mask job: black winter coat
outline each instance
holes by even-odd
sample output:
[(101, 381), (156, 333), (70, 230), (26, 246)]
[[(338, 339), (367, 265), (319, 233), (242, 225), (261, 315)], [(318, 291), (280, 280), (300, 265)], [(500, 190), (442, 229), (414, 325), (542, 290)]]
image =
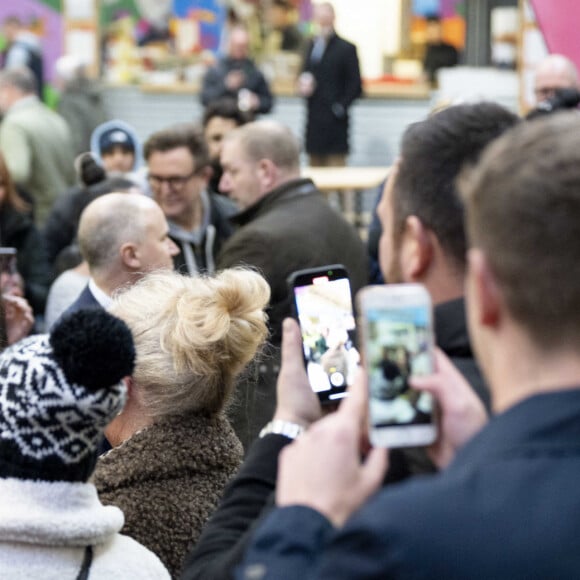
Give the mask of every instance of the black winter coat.
[(25, 297), (31, 305), (35, 314), (43, 315), (51, 279), (51, 272), (42, 238), (29, 214), (21, 212), (5, 204), (0, 210), (0, 245), (4, 247), (14, 247), (17, 251), (17, 269), (24, 282)]
[(302, 68), (303, 72), (309, 72), (314, 76), (316, 84), (314, 92), (307, 100), (306, 152), (310, 154), (326, 155), (331, 154), (348, 154), (349, 108), (354, 100), (363, 94), (356, 46), (334, 34), (329, 39), (322, 57), (317, 63), (311, 59), (313, 41), (309, 43)]

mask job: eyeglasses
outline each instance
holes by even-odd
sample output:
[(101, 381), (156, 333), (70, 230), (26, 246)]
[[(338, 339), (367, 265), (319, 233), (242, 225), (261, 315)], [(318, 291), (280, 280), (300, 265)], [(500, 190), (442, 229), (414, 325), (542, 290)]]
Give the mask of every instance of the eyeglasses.
[(198, 173), (198, 170), (194, 170), (193, 172), (185, 176), (177, 176), (163, 177), (151, 174), (148, 174), (147, 178), (151, 188), (156, 190), (160, 189), (164, 182), (168, 184), (169, 188), (173, 191), (178, 191), (182, 189), (188, 181)]

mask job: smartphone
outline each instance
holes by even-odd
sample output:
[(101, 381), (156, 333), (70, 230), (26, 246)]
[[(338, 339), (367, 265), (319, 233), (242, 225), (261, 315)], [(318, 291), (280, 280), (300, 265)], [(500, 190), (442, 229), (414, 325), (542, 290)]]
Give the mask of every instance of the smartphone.
[(435, 405), (432, 395), (411, 389), (408, 379), (414, 375), (432, 374), (434, 362), (433, 350), (434, 344), (431, 301), (427, 290), (419, 284), (394, 284), (382, 286), (370, 286), (362, 289), (357, 295), (357, 306), (359, 314), (359, 326), (363, 363), (368, 373), (369, 403), (369, 437), (372, 444), (379, 447), (393, 447), (425, 446), (434, 442), (437, 435), (435, 420)]
[(317, 394), (322, 404), (336, 403), (346, 396), (347, 385), (351, 383), (360, 358), (355, 342), (356, 338), (355, 318), (353, 310), (353, 302), (349, 278), (345, 267), (341, 265), (331, 265), (318, 268), (294, 272), (289, 278), (288, 282), (293, 300), (293, 311), (300, 325), (305, 365), (311, 387)]
[(17, 274), (17, 249), (13, 247), (0, 247), (0, 273), (10, 275)]

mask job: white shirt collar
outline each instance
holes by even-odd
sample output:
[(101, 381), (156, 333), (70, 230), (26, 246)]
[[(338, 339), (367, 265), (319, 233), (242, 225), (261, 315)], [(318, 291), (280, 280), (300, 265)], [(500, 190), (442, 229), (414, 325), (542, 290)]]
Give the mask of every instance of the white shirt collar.
[(106, 310), (112, 303), (112, 298), (101, 289), (97, 285), (91, 276), (88, 283), (89, 289), (99, 304)]

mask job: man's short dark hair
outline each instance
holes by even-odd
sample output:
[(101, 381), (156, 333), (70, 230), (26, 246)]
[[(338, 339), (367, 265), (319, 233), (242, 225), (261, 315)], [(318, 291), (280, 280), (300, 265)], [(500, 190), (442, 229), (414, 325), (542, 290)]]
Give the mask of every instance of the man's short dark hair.
[(235, 122), (236, 126), (241, 126), (253, 120), (251, 115), (240, 110), (237, 103), (237, 100), (225, 97), (212, 102), (205, 108), (202, 121), (202, 124), (204, 128), (208, 126), (209, 121), (215, 117), (229, 119)]
[(194, 123), (182, 123), (159, 131), (152, 134), (147, 140), (144, 145), (144, 156), (147, 161), (154, 152), (166, 152), (177, 148), (184, 147), (189, 150), (194, 160), (196, 170), (200, 169), (209, 165), (209, 158), (208, 149), (201, 131)]
[(505, 131), (515, 125), (520, 118), (500, 105), (490, 102), (456, 105), (440, 111), (424, 121), (411, 125), (403, 136), (400, 167), (395, 186), (393, 204), (396, 241), (401, 239), (407, 217), (414, 215), (435, 234), (445, 253), (450, 257), (461, 272), (465, 270), (466, 237), (465, 233), (463, 204), (455, 186), (455, 180), (464, 164), (476, 162), (485, 147)]
[(537, 345), (547, 350), (567, 346), (576, 350), (580, 347), (580, 145), (580, 118), (577, 113), (564, 112), (523, 124), (500, 139), (485, 152), (479, 165), (462, 175), (459, 185), (465, 199), (470, 246), (483, 249), (510, 314), (523, 325)]

